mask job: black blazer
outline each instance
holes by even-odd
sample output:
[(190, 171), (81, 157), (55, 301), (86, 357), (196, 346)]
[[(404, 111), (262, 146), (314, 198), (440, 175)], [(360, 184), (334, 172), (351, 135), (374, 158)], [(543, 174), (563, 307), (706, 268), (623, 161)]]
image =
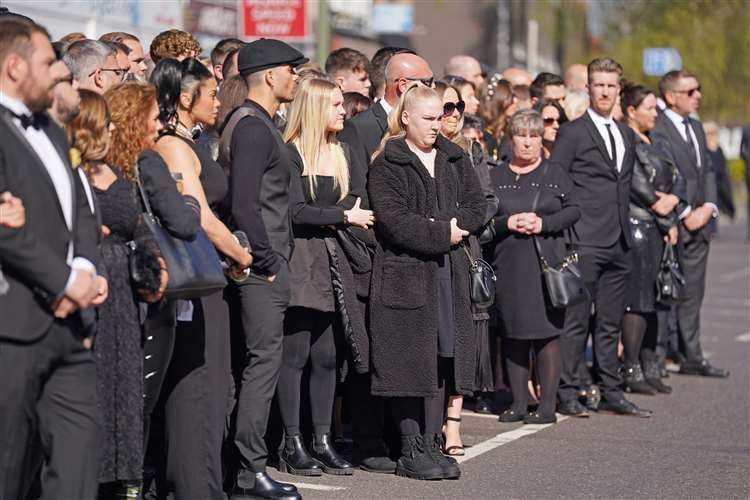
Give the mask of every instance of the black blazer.
[(68, 156), (69, 146), (61, 129), (49, 119), (43, 121), (42, 128), (50, 139), (67, 167), (73, 196), (73, 228), (68, 229), (53, 183), (43, 163), (13, 122), (11, 112), (0, 105), (0, 192), (8, 190), (23, 201), (26, 213), (26, 223), (22, 228), (14, 229), (0, 226), (0, 260), (5, 277), (10, 287), (8, 294), (0, 296), (0, 338), (29, 342), (40, 338), (48, 329), (54, 318), (49, 304), (62, 294), (71, 271), (66, 262), (69, 243), (73, 242), (74, 255), (86, 258), (94, 264), (98, 264), (98, 223), (90, 208), (80, 179), (70, 166)]
[(338, 135), (339, 140), (349, 145), (354, 160), (368, 168), (371, 163), (373, 154), (377, 149), (388, 127), (388, 116), (379, 102), (373, 104), (369, 109), (346, 121), (343, 129)]
[[(702, 125), (699, 121), (690, 118), (690, 123), (698, 142), (697, 146), (701, 159), (701, 167), (697, 166), (694, 156), (690, 152), (686, 141), (682, 137), (674, 124), (666, 114), (661, 114), (657, 117), (654, 129), (649, 133), (653, 143), (669, 155), (685, 179), (687, 188), (687, 201), (691, 207), (698, 207), (705, 203), (712, 203), (717, 204), (717, 194), (716, 179), (713, 172)], [(710, 239), (711, 224), (707, 224), (699, 231), (706, 240)]]
[(604, 142), (588, 112), (579, 118), (565, 124), (560, 128), (550, 160), (568, 172), (575, 186), (574, 195), (581, 209), (581, 218), (574, 227), (580, 246), (608, 247), (616, 243), (621, 234), (629, 246), (631, 242), (628, 213), (630, 188), (635, 154), (634, 149), (635, 139), (633, 131), (624, 124), (616, 122), (625, 145), (622, 167), (619, 174), (614, 163), (610, 158)]

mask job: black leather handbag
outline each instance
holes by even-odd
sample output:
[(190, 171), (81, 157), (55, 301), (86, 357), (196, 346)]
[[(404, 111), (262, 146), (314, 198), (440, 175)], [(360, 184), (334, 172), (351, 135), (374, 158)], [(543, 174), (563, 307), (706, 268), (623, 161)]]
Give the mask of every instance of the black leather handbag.
[(466, 254), (469, 261), (470, 283), (470, 297), (473, 304), (482, 308), (486, 308), (492, 305), (495, 299), (495, 288), (496, 276), (492, 266), (485, 261), (479, 258), (473, 258), (465, 242), (461, 242), (461, 246)]
[[(551, 266), (544, 256), (539, 242), (535, 234), (532, 237), (539, 262), (543, 280), (550, 303), (554, 308), (563, 309), (590, 299), (590, 295), (577, 265), (578, 257), (576, 252), (569, 252), (563, 259), (562, 263), (556, 267)], [(532, 213), (536, 211), (543, 184), (541, 183), (535, 195), (532, 206)], [(546, 162), (544, 168), (542, 179), (546, 174), (550, 162)]]
[(662, 305), (669, 306), (676, 304), (680, 301), (685, 281), (674, 253), (674, 248), (671, 244), (667, 243), (664, 248), (661, 259), (659, 272), (657, 276), (656, 285), (657, 302)]
[(227, 284), (219, 256), (205, 232), (200, 230), (193, 240), (185, 240), (174, 237), (161, 225), (157, 217), (153, 213), (136, 169), (136, 182), (145, 211), (142, 215), (142, 219), (158, 245), (166, 266), (169, 277), (165, 295), (169, 299), (188, 299), (206, 296), (224, 288)]

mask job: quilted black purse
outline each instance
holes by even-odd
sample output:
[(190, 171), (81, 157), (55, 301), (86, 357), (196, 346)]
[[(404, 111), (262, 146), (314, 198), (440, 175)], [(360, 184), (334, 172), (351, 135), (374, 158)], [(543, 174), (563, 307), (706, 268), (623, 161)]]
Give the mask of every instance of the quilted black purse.
[(136, 183), (145, 211), (142, 215), (142, 220), (158, 245), (161, 255), (164, 259), (169, 277), (165, 295), (169, 299), (185, 299), (196, 298), (209, 295), (224, 288), (227, 284), (219, 256), (205, 232), (201, 229), (193, 240), (185, 240), (172, 236), (161, 224), (158, 219), (153, 213), (136, 168)]
[(658, 303), (665, 306), (670, 306), (678, 303), (681, 298), (681, 294), (685, 281), (674, 253), (674, 248), (671, 244), (666, 243), (662, 254), (659, 271), (656, 281), (656, 298)]
[(477, 306), (482, 308), (486, 308), (492, 305), (495, 299), (495, 288), (496, 276), (492, 266), (480, 258), (473, 258), (466, 243), (462, 241), (461, 246), (466, 254), (469, 261), (470, 285), (470, 295), (472, 303)]
[[(570, 252), (563, 259), (560, 265), (553, 267), (545, 258), (536, 235), (532, 235), (533, 240), (540, 266), (543, 280), (550, 303), (554, 308), (563, 309), (590, 299), (590, 295), (577, 265), (578, 257), (577, 252)], [(542, 188), (541, 181), (539, 188), (535, 195), (531, 211), (535, 213)], [(547, 172), (549, 162), (544, 164), (542, 179)]]

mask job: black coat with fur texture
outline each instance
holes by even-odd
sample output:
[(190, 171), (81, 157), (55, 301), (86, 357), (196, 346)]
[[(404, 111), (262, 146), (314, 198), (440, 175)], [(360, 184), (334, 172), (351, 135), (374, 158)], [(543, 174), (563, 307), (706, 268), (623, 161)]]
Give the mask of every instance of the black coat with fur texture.
[[(379, 396), (402, 397), (408, 396), (427, 397), (437, 394), (438, 324), (438, 258), (447, 253), (450, 257), (456, 330), (454, 359), (456, 388), (460, 394), (470, 395), (474, 389), (476, 353), (470, 294), (469, 262), (461, 247), (450, 245), (450, 220), (456, 217), (459, 227), (470, 232), (476, 231), (484, 221), (486, 202), (475, 172), (468, 157), (461, 148), (439, 136), (435, 144), (437, 151), (434, 183), (424, 166), (402, 138), (391, 140), (372, 164), (369, 174), (368, 190), (372, 207), (375, 213), (378, 245), (373, 264), (370, 310), (370, 324), (372, 393)], [(438, 196), (447, 210), (439, 211), (436, 201)]]

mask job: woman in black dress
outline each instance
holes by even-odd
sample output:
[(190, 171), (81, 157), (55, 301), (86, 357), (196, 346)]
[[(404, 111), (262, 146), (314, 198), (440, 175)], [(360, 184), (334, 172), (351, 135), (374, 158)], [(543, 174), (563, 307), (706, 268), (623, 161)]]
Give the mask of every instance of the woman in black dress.
[[(347, 266), (346, 257), (336, 243), (336, 229), (351, 225), (367, 228), (373, 224), (372, 211), (359, 208), (365, 188), (364, 179), (352, 178), (346, 150), (336, 139), (336, 133), (343, 129), (345, 113), (342, 93), (336, 85), (326, 80), (314, 78), (302, 81), (289, 109), (287, 129), (284, 138), (288, 145), (292, 162), (291, 208), (295, 249), (290, 262), (291, 297), (284, 324), (283, 355), (277, 391), (280, 412), (285, 431), (285, 443), (280, 458), (280, 471), (301, 475), (319, 475), (321, 471), (332, 474), (349, 475), (354, 471), (352, 465), (339, 456), (333, 447), (330, 432), (336, 381), (337, 337), (341, 335), (352, 316), (364, 318), (363, 312), (352, 310), (338, 300), (331, 269), (331, 260)], [(312, 442), (308, 452), (300, 431), (301, 389), (307, 386), (309, 390), (309, 401), (313, 430)], [(343, 293), (349, 293), (357, 304), (355, 286), (343, 286)], [(366, 345), (366, 331), (362, 320), (358, 332)], [(303, 373), (309, 361), (310, 369), (303, 384)]]
[(657, 392), (670, 393), (672, 388), (662, 382), (656, 354), (658, 327), (656, 295), (656, 282), (661, 256), (665, 244), (675, 245), (677, 241), (678, 214), (683, 212), (687, 206), (676, 193), (684, 189), (684, 181), (675, 165), (651, 143), (648, 133), (654, 126), (657, 114), (655, 95), (643, 85), (626, 84), (621, 91), (621, 107), (628, 125), (634, 130), (636, 138), (636, 151), (631, 188), (629, 214), (633, 246), (631, 250), (632, 268), (628, 282), (627, 303), (622, 325), (622, 338), (624, 349), (624, 381), (626, 389), (633, 392), (653, 395)]
[[(231, 385), (229, 335), (229, 315), (222, 290), (205, 297), (179, 302), (175, 345), (161, 396), (164, 409), (166, 436), (166, 486), (173, 490), (176, 498), (223, 499), (221, 451)], [(183, 192), (196, 198), (200, 203), (201, 225), (219, 253), (229, 257), (237, 263), (230, 272), (237, 278), (251, 265), (252, 259), (248, 251), (219, 219), (216, 214), (228, 191), (228, 181), (222, 169), (207, 150), (195, 146), (190, 131), (195, 125), (214, 126), (220, 102), (216, 99), (216, 80), (198, 60), (190, 58), (180, 62), (167, 58), (158, 63), (151, 78), (156, 87), (161, 119), (165, 127), (155, 149), (164, 159), (173, 174), (181, 174)]]
[[(546, 296), (539, 261), (532, 235), (536, 235), (545, 258), (553, 266), (558, 266), (566, 254), (564, 231), (572, 226), (580, 217), (580, 211), (572, 197), (573, 183), (563, 169), (542, 159), (543, 122), (540, 114), (532, 109), (515, 112), (510, 122), (509, 131), (512, 148), (511, 161), (492, 170), (490, 174), (499, 200), (499, 207), (495, 219), (496, 236), (493, 262), (500, 284), (496, 290), (496, 306), (498, 310), (503, 347), (513, 398), (513, 406), (498, 417), (501, 422), (552, 423), (556, 421), (555, 401), (561, 366), (559, 338), (565, 322), (565, 310), (552, 308)], [(541, 399), (537, 411), (527, 414), (530, 353), (535, 353), (541, 389)], [(538, 195), (535, 209), (534, 202)]]
[[(128, 241), (148, 243), (152, 277), (158, 284), (160, 269), (158, 250), (139, 221), (141, 211), (135, 188), (132, 165), (140, 150), (152, 144), (156, 133), (156, 124), (147, 120), (135, 120), (136, 116), (147, 114), (155, 108), (154, 90), (138, 84), (126, 84), (115, 87), (103, 97), (91, 91), (81, 90), (80, 112), (66, 128), (70, 142), (80, 152), (81, 164), (96, 195), (103, 225), (107, 228), (100, 247), (102, 268), (108, 279), (109, 299), (98, 307), (97, 332), (93, 348), (97, 370), (97, 399), (102, 418), (102, 454), (99, 475), (101, 495), (108, 496), (137, 491), (141, 483), (143, 451), (143, 379), (142, 374), (143, 342), (138, 303), (139, 298), (158, 299), (161, 293), (144, 293), (140, 298), (130, 277)], [(125, 137), (140, 139), (127, 141)]]
[(486, 202), (474, 169), (463, 150), (439, 134), (444, 104), (433, 89), (414, 83), (404, 91), (398, 105), (389, 116), (389, 129), (369, 170), (368, 191), (376, 219), (375, 228), (379, 244), (374, 259), (370, 300), (371, 390), (375, 396), (390, 397), (392, 413), (401, 433), (402, 447), (395, 474), (416, 479), (451, 479), (459, 477), (460, 472), (454, 460), (443, 455), (441, 429), (445, 412), (445, 389), (455, 387), (456, 394), (471, 395), (475, 387), (476, 337), (471, 309), (469, 263), (461, 244), (464, 238), (481, 227), (485, 217)]

